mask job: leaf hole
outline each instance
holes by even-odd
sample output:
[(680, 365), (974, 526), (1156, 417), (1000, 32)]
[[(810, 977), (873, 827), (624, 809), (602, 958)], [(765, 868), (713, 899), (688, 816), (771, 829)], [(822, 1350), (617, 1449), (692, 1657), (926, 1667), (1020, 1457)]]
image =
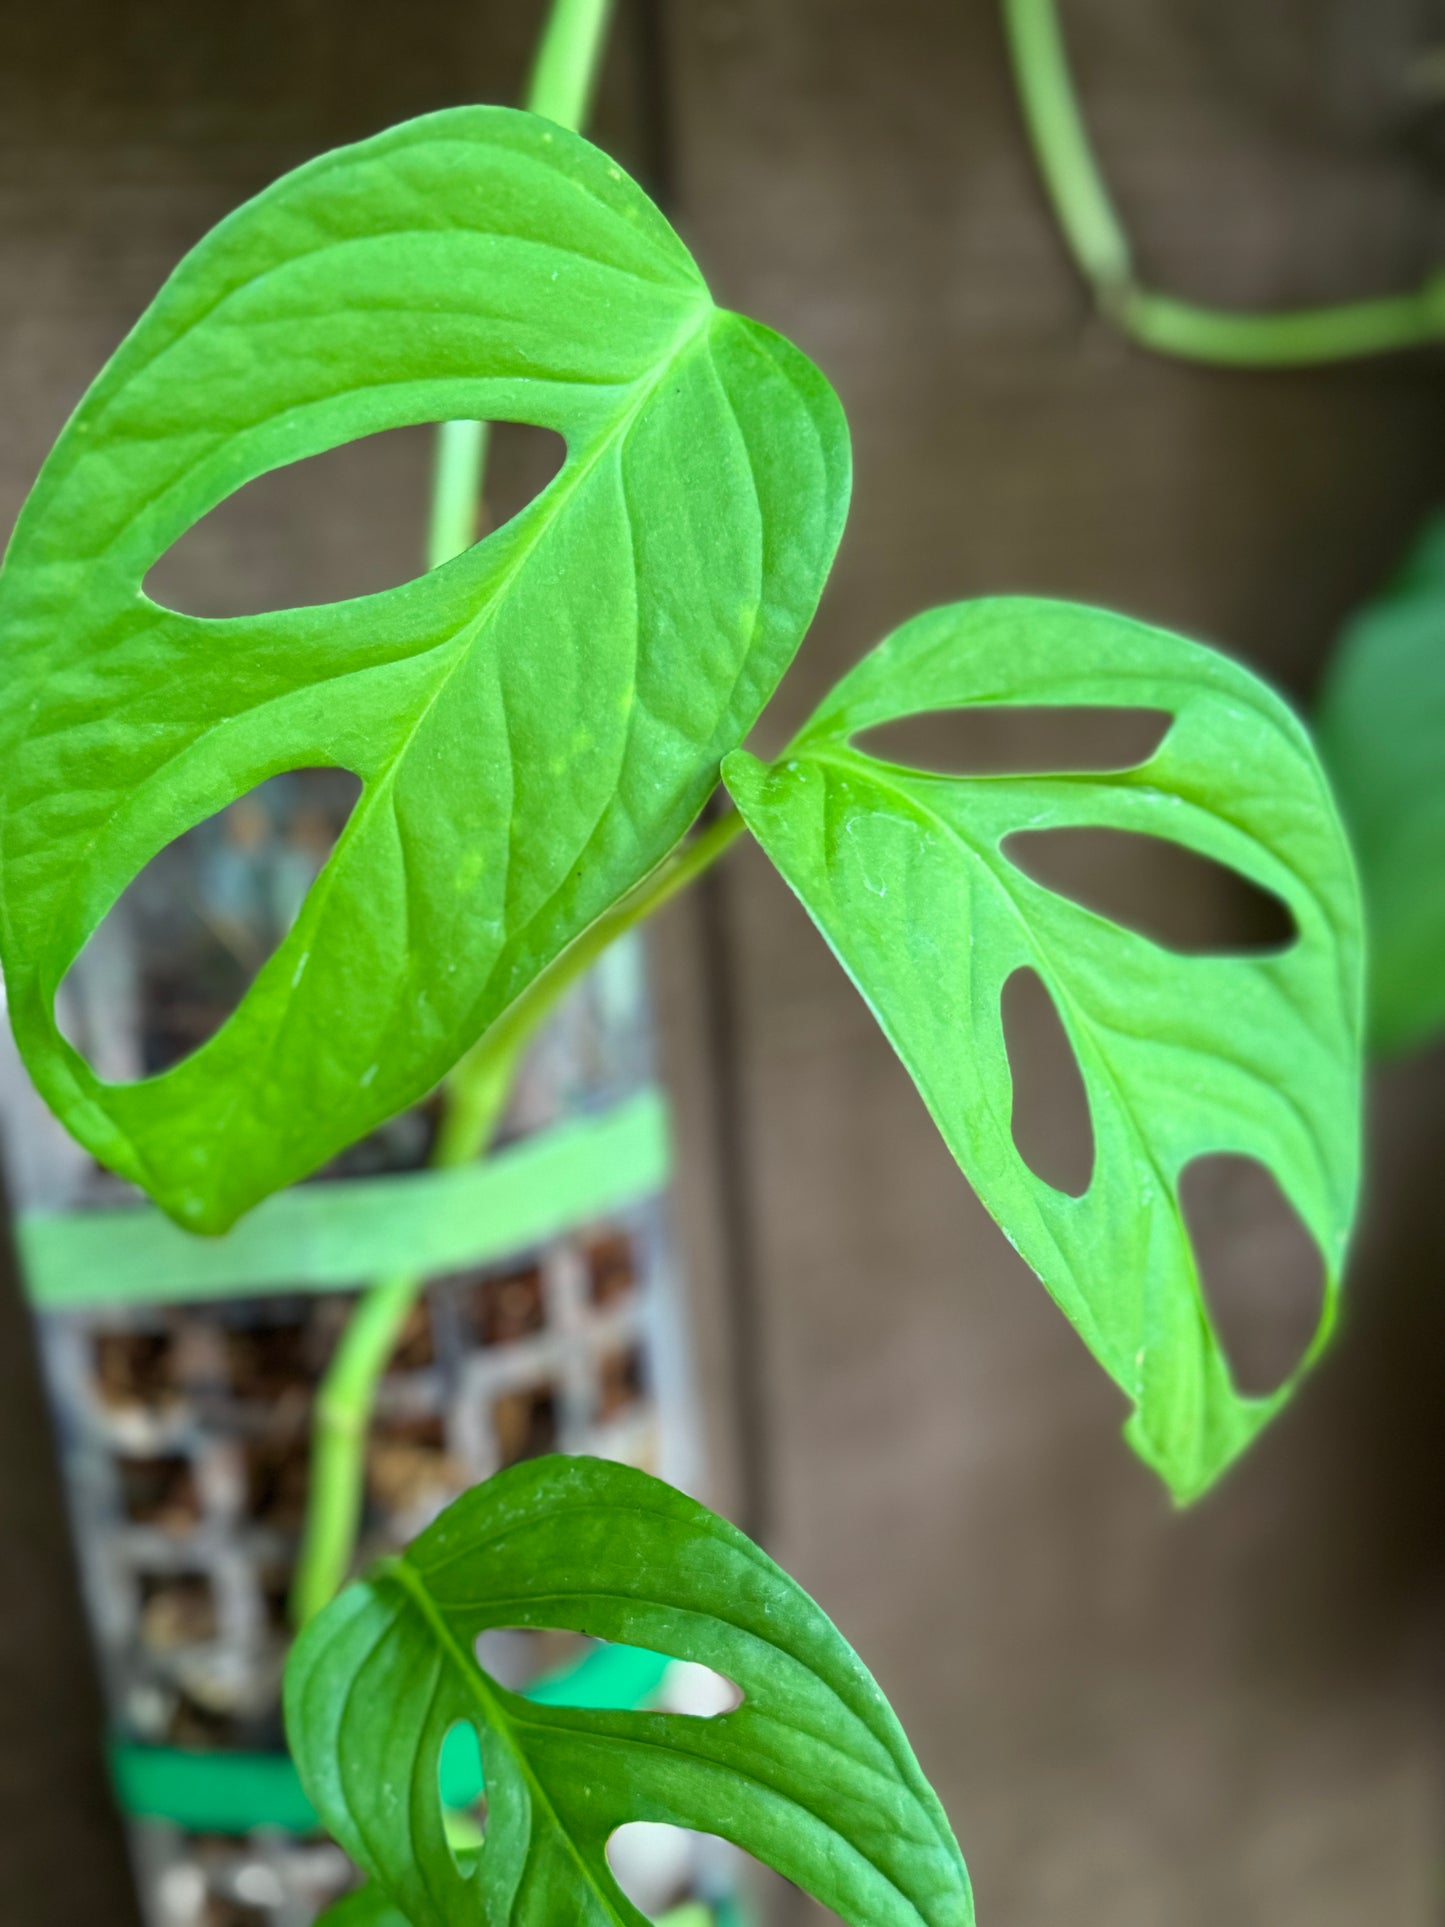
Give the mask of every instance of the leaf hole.
[(499, 1685), (549, 1706), (575, 1708), (650, 1709), (699, 1718), (714, 1718), (735, 1710), (744, 1700), (740, 1687), (724, 1675), (703, 1664), (677, 1659), (650, 1649), (609, 1641), (571, 1630), (530, 1627), (495, 1627), (484, 1630), (473, 1645), (478, 1663)]
[(1298, 1366), (1318, 1327), (1324, 1296), (1323, 1262), (1316, 1245), (1267, 1167), (1248, 1156), (1215, 1152), (1192, 1160), (1181, 1175), (1180, 1197), (1212, 1322), (1240, 1392), (1260, 1397), (1276, 1390)]
[(700, 1662), (675, 1659), (669, 1662), (661, 1684), (652, 1699), (657, 1710), (694, 1718), (718, 1718), (735, 1711), (742, 1705), (745, 1697), (740, 1687), (726, 1675)]
[(63, 1034), (111, 1082), (158, 1074), (189, 1056), (219, 1031), (292, 926), (360, 795), (360, 780), (342, 768), (302, 768), (271, 777), (171, 842), (127, 886), (73, 963), (57, 996), (56, 1017)]
[(1011, 1129), (1016, 1150), (1037, 1178), (1069, 1196), (1080, 1197), (1087, 1191), (1093, 1174), (1095, 1147), (1087, 1090), (1076, 1057), (1053, 998), (1038, 972), (1025, 966), (1013, 972), (1002, 989), (1002, 1021), (1012, 1083)]
[(860, 732), (854, 745), (879, 759), (938, 774), (972, 776), (1028, 774), (1114, 772), (1139, 766), (1155, 755), (1174, 718), (1169, 711), (1150, 708), (1082, 705), (1054, 706), (980, 702), (954, 709), (929, 711), (898, 718)]
[(483, 1630), (473, 1646), (479, 1664), (500, 1686), (519, 1694), (542, 1678), (564, 1678), (600, 1644), (581, 1634), (567, 1630), (518, 1627), (493, 1627)]
[[(238, 488), (177, 539), (152, 567), (144, 581), (145, 592), (167, 609), (203, 618), (230, 618), (333, 603), (394, 588), (421, 575), (437, 429), (425, 424), (382, 431), (273, 469)], [(561, 472), (566, 446), (559, 433), (533, 425), (507, 422), (490, 424), (484, 500), (476, 526), (477, 540), (520, 513)]]
[(613, 1831), (607, 1846), (608, 1867), (625, 1896), (646, 1918), (662, 1927), (711, 1927), (717, 1917), (707, 1903), (730, 1899), (737, 1889), (740, 1873), (750, 1857), (717, 1836), (664, 1822), (640, 1820), (627, 1822)]
[(1027, 876), (1071, 900), (1163, 946), (1183, 954), (1269, 954), (1286, 949), (1298, 936), (1294, 921), (1284, 901), (1229, 867), (1166, 837), (1104, 827), (1072, 826), (1064, 828), (1017, 831), (1003, 841), (1004, 854)]
[(475, 1870), (475, 1856), (484, 1844), (487, 1817), (481, 1749), (477, 1731), (469, 1721), (455, 1721), (444, 1736), (438, 1758), (438, 1788), (447, 1845), (457, 1871), (466, 1876)]

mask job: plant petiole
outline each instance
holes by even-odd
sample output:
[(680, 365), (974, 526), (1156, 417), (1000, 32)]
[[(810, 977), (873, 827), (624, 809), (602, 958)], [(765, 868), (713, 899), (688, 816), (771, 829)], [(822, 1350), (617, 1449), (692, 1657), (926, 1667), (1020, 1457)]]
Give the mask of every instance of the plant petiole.
[(1134, 341), (1156, 352), (1218, 366), (1249, 367), (1303, 366), (1411, 348), (1445, 340), (1445, 273), (1435, 273), (1417, 291), (1325, 307), (1242, 314), (1200, 306), (1146, 288), (1136, 276), (1130, 245), (1094, 153), (1071, 74), (1055, 0), (1002, 0), (1005, 30), (1027, 132), (1054, 214), (1077, 267), (1092, 287), (1101, 312)]
[[(351, 1315), (318, 1390), (313, 1429), (309, 1502), (290, 1601), (292, 1622), (303, 1627), (329, 1602), (349, 1575), (362, 1510), (366, 1444), (378, 1386), (425, 1281), (419, 1274), (401, 1274), (370, 1286)], [(484, 1152), (503, 1114), (520, 1055), (560, 1001), (611, 944), (645, 920), (720, 858), (744, 828), (739, 812), (729, 807), (689, 841), (680, 843), (642, 883), (617, 903), (544, 971), (460, 1061), (445, 1082), (446, 1106), (432, 1150), (430, 1164), (441, 1169), (469, 1162)]]

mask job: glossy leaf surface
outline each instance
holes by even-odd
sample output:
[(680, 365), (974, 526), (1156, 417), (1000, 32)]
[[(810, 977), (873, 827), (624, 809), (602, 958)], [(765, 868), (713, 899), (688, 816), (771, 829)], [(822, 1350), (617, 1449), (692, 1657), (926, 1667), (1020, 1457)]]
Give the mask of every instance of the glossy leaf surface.
[[(405, 1918), (377, 1886), (369, 1884), (335, 1903), (317, 1920), (316, 1927), (411, 1927)], [(718, 1918), (710, 1907), (700, 1902), (682, 1904), (661, 1917), (656, 1927), (712, 1927)]]
[(1445, 521), (1444, 516), (1433, 522), (1392, 590), (1358, 615), (1345, 633), (1323, 692), (1317, 719), (1322, 752), (1359, 860), (1370, 941), (1370, 1042), (1382, 1052), (1404, 1051), (1445, 1029)]
[[(1181, 1500), (1200, 1492), (1259, 1429), (1289, 1390), (1251, 1399), (1238, 1394), (1208, 1313), (1179, 1201), (1179, 1173), (1198, 1154), (1233, 1150), (1267, 1165), (1320, 1248), (1328, 1277), (1318, 1345), (1330, 1325), (1357, 1188), (1361, 947), (1357, 893), (1348, 849), (1305, 731), (1281, 701), (1240, 667), (1201, 647), (1118, 617), (1057, 603), (1002, 599), (941, 609), (907, 624), (842, 680), (785, 757), (769, 768), (741, 751), (725, 763), (725, 778), (746, 819), (873, 1008), (978, 1194), (1135, 1407), (1127, 1434)], [(1002, 845), (1014, 831), (1090, 824), (1169, 838), (1240, 873), (1287, 905), (1298, 935), (1286, 949), (1267, 955), (1181, 955), (1048, 889), (1011, 862)], [(1118, 773), (936, 776), (877, 761), (851, 745), (855, 733), (906, 714), (975, 704), (1134, 704), (1168, 711), (1174, 719), (1156, 754)], [(999, 1008), (1005, 982), (1027, 966), (1048, 986), (1085, 1079), (1095, 1147), (1092, 1180), (1078, 1198), (1054, 1189), (1028, 1169), (1011, 1139), (1011, 1081)]]
[[(599, 150), (547, 122), (503, 109), (461, 109), (412, 122), (299, 169), (225, 221), (187, 257), (83, 401), (35, 484), (0, 575), (0, 649), (8, 696), (0, 726), (0, 941), (16, 1032), (34, 1079), (77, 1137), (191, 1227), (215, 1229), (424, 1093), (551, 959), (663, 856), (692, 819), (786, 665), (814, 609), (842, 525), (848, 482), (847, 431), (832, 391), (808, 361), (764, 328), (716, 308), (686, 250), (644, 195)], [(162, 609), (141, 588), (155, 560), (210, 508), (258, 474), (383, 428), (462, 417), (535, 423), (566, 438), (563, 470), (515, 519), (445, 566), (388, 592), (321, 607), (211, 621)], [(52, 1002), (70, 964), (124, 886), (170, 840), (273, 773), (316, 764), (346, 767), (362, 780), (361, 800), (294, 926), (222, 1031), (184, 1062), (143, 1084), (106, 1086), (56, 1031)]]
[[(461, 1498), (406, 1551), (342, 1594), (303, 1634), (288, 1665), (286, 1699), (289, 1741), (306, 1790), (330, 1831), (416, 1927), (640, 1926), (642, 1919), (611, 1877), (606, 1850), (610, 1834), (630, 1820), (658, 1821), (718, 1834), (776, 1868), (856, 1927), (968, 1927), (974, 1918), (966, 1871), (945, 1817), (875, 1681), (819, 1608), (742, 1533), (682, 1494), (636, 1470), (597, 1460), (547, 1458), (506, 1471)], [(712, 1717), (539, 1706), (502, 1689), (476, 1662), (476, 1638), (493, 1626), (566, 1628), (696, 1661), (731, 1679), (745, 1696), (736, 1710)], [(487, 1783), (487, 1837), (474, 1863), (459, 1863), (448, 1850), (437, 1787), (441, 1745), (455, 1721), (476, 1725)]]

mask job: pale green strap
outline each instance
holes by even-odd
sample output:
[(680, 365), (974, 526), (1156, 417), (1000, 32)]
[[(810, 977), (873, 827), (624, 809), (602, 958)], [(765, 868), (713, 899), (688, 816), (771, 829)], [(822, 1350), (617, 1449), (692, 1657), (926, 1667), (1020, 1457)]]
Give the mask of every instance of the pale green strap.
[(30, 1301), (40, 1310), (79, 1310), (111, 1305), (348, 1288), (394, 1272), (446, 1273), (508, 1256), (651, 1197), (665, 1185), (669, 1167), (667, 1112), (661, 1093), (649, 1088), (603, 1114), (571, 1120), (472, 1165), (379, 1178), (312, 1182), (271, 1197), (221, 1238), (197, 1238), (148, 1205), (72, 1212), (23, 1211), (16, 1227)]

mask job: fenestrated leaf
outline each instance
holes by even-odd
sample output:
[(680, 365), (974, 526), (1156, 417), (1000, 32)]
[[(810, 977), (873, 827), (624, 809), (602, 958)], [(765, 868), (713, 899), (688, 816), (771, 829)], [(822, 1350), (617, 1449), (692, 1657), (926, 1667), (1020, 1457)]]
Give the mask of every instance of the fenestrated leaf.
[(412, 1927), (381, 1889), (371, 1883), (329, 1906), (316, 1922), (316, 1927)]
[(1371, 1043), (1382, 1052), (1404, 1051), (1445, 1029), (1445, 516), (1433, 521), (1391, 591), (1357, 615), (1346, 631), (1322, 693), (1318, 715), (1319, 743), (1359, 860), (1370, 942), (1369, 1005)]
[[(1207, 649), (1118, 617), (1059, 603), (1002, 599), (941, 609), (906, 624), (841, 681), (784, 757), (769, 768), (741, 751), (725, 761), (724, 776), (747, 822), (824, 933), (907, 1065), (953, 1153), (1008, 1236), (1136, 1407), (1127, 1434), (1181, 1500), (1202, 1491), (1280, 1405), (1293, 1379), (1263, 1399), (1238, 1394), (1206, 1306), (1179, 1201), (1179, 1173), (1197, 1155), (1228, 1150), (1266, 1164), (1320, 1248), (1326, 1269), (1325, 1304), (1311, 1357), (1330, 1328), (1357, 1190), (1362, 949), (1356, 886), (1347, 846), (1305, 730), (1283, 703), (1247, 672)], [(1286, 904), (1298, 934), (1286, 949), (1266, 955), (1180, 955), (1045, 888), (1012, 863), (1002, 845), (1012, 832), (1088, 824), (1170, 838), (1238, 872)], [(1145, 764), (1110, 774), (935, 776), (877, 761), (851, 744), (857, 731), (912, 713), (978, 703), (1140, 705), (1174, 715), (1158, 751)], [(1095, 1146), (1093, 1177), (1079, 1198), (1059, 1192), (1030, 1172), (1011, 1140), (1011, 1082), (999, 1006), (1004, 983), (1020, 967), (1036, 969), (1050, 990), (1086, 1081)]]
[[(412, 1927), (379, 1887), (372, 1883), (330, 1906), (316, 1922), (316, 1927)], [(661, 1918), (656, 1927), (706, 1927), (715, 1917), (711, 1908), (700, 1902), (692, 1902), (674, 1908)]]
[[(720, 756), (744, 737), (809, 621), (840, 531), (848, 483), (847, 431), (833, 394), (812, 365), (767, 329), (716, 308), (686, 250), (642, 193), (596, 148), (546, 122), (503, 109), (461, 109), (412, 122), (299, 169), (225, 221), (187, 257), (88, 394), (52, 453), (20, 518), (0, 580), (0, 654), (7, 694), (0, 726), (0, 943), (17, 1037), (36, 1083), (77, 1136), (191, 1227), (214, 1229), (423, 1093), (553, 957), (669, 850), (714, 784)], [(517, 518), (452, 562), (395, 590), (342, 603), (223, 621), (159, 608), (140, 586), (155, 561), (200, 515), (259, 473), (379, 429), (460, 417), (515, 420), (561, 431), (569, 453), (559, 476)], [(296, 923), (227, 1025), (188, 1060), (144, 1084), (105, 1086), (56, 1031), (52, 1000), (72, 960), (129, 880), (173, 837), (279, 770), (327, 764), (352, 769), (365, 786), (344, 834)]]
[[(802, 1886), (854, 1927), (968, 1927), (974, 1918), (966, 1870), (946, 1820), (877, 1684), (820, 1609), (739, 1530), (648, 1474), (600, 1460), (551, 1457), (508, 1470), (461, 1498), (399, 1558), (384, 1561), (313, 1620), (293, 1651), (285, 1681), (288, 1736), (305, 1788), (327, 1827), (416, 1927), (642, 1926), (608, 1869), (606, 1841), (625, 1822), (650, 1819), (724, 1836)], [(477, 1636), (492, 1626), (570, 1629), (700, 1662), (732, 1680), (745, 1696), (736, 1710), (714, 1717), (537, 1706), (501, 1688), (475, 1660)], [(474, 1870), (463, 1871), (447, 1849), (437, 1788), (442, 1740), (459, 1719), (476, 1725), (487, 1779), (487, 1826)]]

